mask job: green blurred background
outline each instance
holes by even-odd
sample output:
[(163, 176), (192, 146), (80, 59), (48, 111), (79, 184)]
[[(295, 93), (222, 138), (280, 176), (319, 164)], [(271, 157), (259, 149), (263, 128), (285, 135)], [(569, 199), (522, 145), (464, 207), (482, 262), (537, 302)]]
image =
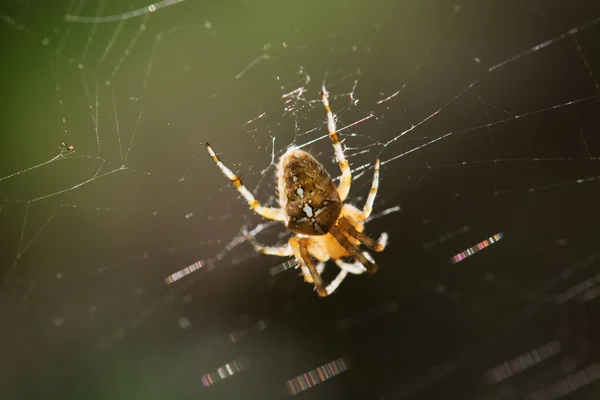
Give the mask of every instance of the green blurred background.
[[(592, 382), (568, 398), (597, 398), (599, 389), (592, 378), (599, 358), (597, 313), (592, 292), (598, 268), (598, 198), (600, 35), (600, 8), (596, 2), (526, 1), (303, 1), (185, 1), (133, 18), (104, 23), (64, 21), (66, 14), (101, 18), (143, 8), (147, 3), (90, 0), (89, 1), (5, 1), (0, 8), (2, 116), (0, 120), (0, 271), (4, 280), (0, 292), (0, 390), (7, 398), (116, 399), (265, 399), (289, 397), (286, 381), (342, 357), (350, 370), (297, 396), (309, 399), (541, 398), (574, 372)], [(335, 178), (337, 174), (319, 91), (325, 82), (355, 178), (349, 201), (361, 205), (369, 191), (373, 160), (382, 159), (381, 183), (374, 214), (396, 207), (400, 209), (369, 222), (366, 230), (373, 235), (389, 232), (391, 246), (376, 257), (381, 269), (375, 277), (349, 276), (332, 297), (320, 300), (293, 270), (270, 277), (269, 270), (286, 260), (257, 255), (241, 233), (265, 222), (251, 212), (205, 152), (207, 140), (263, 203), (276, 206), (274, 178), (276, 159), (293, 143), (320, 159)], [(499, 384), (488, 379), (498, 365), (555, 341), (559, 354)], [(207, 388), (201, 378), (242, 357), (250, 367)], [(454, 266), (450, 258), (501, 231), (504, 239)], [(257, 235), (261, 242), (274, 245), (288, 238), (282, 226), (268, 226)], [(169, 286), (163, 279), (201, 260), (204, 267)], [(74, 153), (59, 149), (61, 142), (74, 146)], [(328, 265), (326, 278), (335, 277), (336, 267)]]

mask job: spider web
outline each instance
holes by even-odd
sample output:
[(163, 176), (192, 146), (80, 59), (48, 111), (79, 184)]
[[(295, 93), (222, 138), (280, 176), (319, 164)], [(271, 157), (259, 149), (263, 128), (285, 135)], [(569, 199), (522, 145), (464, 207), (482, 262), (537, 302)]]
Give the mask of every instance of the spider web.
[[(600, 8), (583, 2), (506, 1), (496, 4), (442, 1), (303, 3), (163, 1), (156, 3), (72, 0), (66, 2), (10, 1), (1, 8), (5, 71), (1, 79), (5, 95), (0, 170), (0, 224), (2, 231), (0, 312), (3, 345), (1, 390), (12, 398), (73, 397), (276, 398), (306, 390), (307, 398), (427, 399), (441, 396), (480, 399), (515, 398), (594, 398), (600, 393), (597, 313), (600, 276), (597, 227), (600, 174), (600, 60), (597, 49), (600, 30)], [(332, 297), (321, 300), (284, 259), (257, 255), (243, 236), (249, 230), (262, 244), (284, 244), (289, 234), (279, 225), (254, 216), (205, 152), (206, 140), (263, 204), (276, 207), (274, 172), (278, 157), (292, 144), (311, 152), (339, 179), (318, 91), (325, 82), (354, 177), (349, 202), (362, 206), (369, 191), (375, 158), (381, 159), (381, 183), (368, 233), (388, 232), (391, 246), (374, 256), (381, 270), (375, 276), (349, 276)], [(332, 279), (337, 268), (329, 263), (325, 275)]]

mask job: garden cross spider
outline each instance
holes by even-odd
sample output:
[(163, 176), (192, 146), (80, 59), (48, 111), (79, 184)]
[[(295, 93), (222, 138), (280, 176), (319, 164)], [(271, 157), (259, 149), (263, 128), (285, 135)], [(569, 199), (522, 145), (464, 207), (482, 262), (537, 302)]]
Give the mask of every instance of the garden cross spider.
[[(239, 177), (223, 164), (207, 142), (206, 145), (208, 152), (222, 172), (227, 176), (255, 212), (265, 218), (282, 222), (294, 234), (285, 245), (278, 247), (263, 246), (250, 237), (248, 238), (258, 252), (269, 255), (284, 256), (294, 256), (302, 271), (306, 282), (313, 283), (320, 297), (329, 296), (339, 285), (348, 273), (359, 274), (366, 272), (373, 274), (378, 268), (370, 254), (359, 250), (361, 244), (370, 249), (379, 252), (383, 250), (387, 243), (387, 234), (383, 233), (377, 241), (364, 234), (364, 223), (371, 213), (378, 187), (379, 173), (379, 159), (375, 164), (372, 186), (362, 211), (350, 204), (344, 202), (349, 194), (352, 178), (350, 168), (337, 134), (335, 120), (330, 108), (327, 89), (323, 85), (321, 99), (326, 111), (328, 132), (342, 173), (340, 185), (336, 187), (330, 176), (321, 164), (311, 154), (291, 146), (280, 159), (276, 171), (280, 208), (264, 207), (242, 183)], [(321, 276), (325, 264), (330, 258), (342, 269), (337, 276), (328, 286), (324, 286)], [(354, 263), (348, 263), (342, 260), (352, 256)], [(315, 267), (313, 258), (319, 261)]]

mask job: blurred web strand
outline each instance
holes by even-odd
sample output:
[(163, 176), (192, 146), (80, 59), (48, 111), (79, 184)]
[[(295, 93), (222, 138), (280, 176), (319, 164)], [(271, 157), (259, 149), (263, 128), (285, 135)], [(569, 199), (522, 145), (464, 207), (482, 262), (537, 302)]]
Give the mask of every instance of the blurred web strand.
[[(352, 123), (336, 130), (339, 133), (353, 126), (358, 124), (375, 117), (374, 114), (369, 114), (369, 115)], [(296, 146), (299, 149), (301, 149), (326, 138), (329, 138), (329, 134), (324, 134), (312, 140), (306, 142), (300, 145)], [(334, 180), (339, 180), (339, 177)], [(336, 117), (334, 114), (334, 118)], [(366, 164), (367, 166), (370, 164)]]
[(269, 274), (272, 276), (276, 275), (290, 269), (297, 268), (298, 264), (294, 258), (291, 259), (286, 261), (282, 263), (271, 268), (270, 267)]
[(589, 159), (593, 159), (592, 155), (591, 155), (589, 147), (582, 129), (580, 123), (579, 124), (579, 119), (580, 118), (576, 117), (576, 122), (583, 142), (585, 146), (586, 152), (588, 156)]
[(51, 163), (58, 160), (62, 159), (66, 159), (66, 155), (65, 157), (62, 152), (56, 156), (48, 160), (33, 166), (20, 171), (15, 172), (4, 177), (0, 177), (0, 182), (2, 181), (13, 177), (30, 171)]
[[(114, 77), (120, 70), (127, 59), (132, 53), (132, 50), (137, 43), (142, 34), (146, 31), (147, 28), (146, 23), (148, 22), (149, 16), (145, 16), (135, 34), (130, 41), (128, 47), (124, 50), (122, 55), (117, 64), (109, 75), (104, 85), (110, 86)], [(145, 89), (147, 82), (154, 59), (156, 45), (161, 42), (162, 34), (156, 36), (153, 47), (152, 53), (148, 67), (147, 72), (143, 86)], [(119, 24), (115, 31), (111, 40), (107, 45), (105, 49), (106, 55), (114, 45), (113, 39), (116, 40), (120, 34), (122, 29), (122, 24)], [(99, 68), (101, 62), (104, 60), (105, 54), (104, 53), (96, 68)]]
[(544, 388), (531, 393), (524, 398), (527, 400), (550, 399), (558, 399), (566, 396), (600, 379), (600, 364), (593, 364), (585, 368), (579, 370), (563, 378)]
[[(600, 97), (600, 94), (595, 94), (579, 99), (573, 100), (525, 113), (513, 116), (497, 121), (480, 125), (473, 127), (461, 129), (443, 134), (423, 144), (381, 162), (382, 166), (390, 162), (403, 157), (409, 154), (422, 149), (434, 143), (447, 138), (455, 134), (468, 132), (490, 127), (526, 117), (569, 106), (588, 101), (592, 99)], [(352, 170), (352, 172), (358, 171), (368, 167), (371, 164), (365, 164)], [(408, 130), (401, 133), (398, 137), (403, 135), (414, 128)], [(442, 110), (440, 109), (433, 114), (439, 113)], [(500, 160), (492, 160), (496, 162)], [(389, 143), (395, 139), (392, 139)]]
[[(67, 24), (64, 34), (58, 43), (55, 50), (56, 61), (58, 61), (59, 56), (62, 52), (70, 35), (71, 31), (71, 26)], [(74, 1), (69, 1), (66, 12), (67, 14), (71, 12), (75, 14), (79, 14), (82, 10), (87, 2), (87, 0), (82, 0), (77, 3)]]
[[(94, 109), (88, 83), (85, 74), (84, 67), (84, 63), (86, 59), (93, 41), (93, 38), (98, 28), (98, 24), (93, 24), (88, 37), (89, 39), (84, 47), (79, 66), (82, 82), (88, 103), (96, 136), (97, 148), (98, 153), (100, 153), (100, 143), (98, 125), (99, 102), (98, 95), (98, 79), (95, 80), (95, 109)], [(98, 4), (96, 14), (100, 15), (104, 9), (105, 1), (100, 1)]]
[(202, 376), (201, 380), (204, 386), (208, 387), (233, 375), (249, 368), (251, 364), (247, 358), (239, 358), (218, 368), (217, 371), (206, 374)]
[(502, 239), (504, 235), (500, 232), (477, 244), (469, 248), (462, 252), (457, 254), (451, 258), (451, 262), (454, 264), (458, 263), (480, 251), (488, 247)]
[[(490, 127), (487, 128), (488, 137), (491, 143), (492, 147), (494, 151), (494, 155), (495, 159), (499, 159), (498, 151), (495, 138)], [(488, 123), (492, 122), (488, 109), (488, 106), (477, 91), (475, 91), (475, 95), (479, 101), (484, 111), (486, 116), (486, 120)], [(493, 182), (494, 192), (497, 192), (497, 163), (493, 164), (494, 177)]]
[(600, 296), (600, 287), (595, 287), (584, 292), (582, 298), (582, 302), (590, 301)]
[(422, 243), (422, 248), (426, 250), (428, 250), (437, 245), (443, 243), (456, 237), (468, 231), (470, 227), (466, 225), (453, 232), (449, 232), (444, 235), (423, 244)]
[(592, 288), (600, 283), (600, 273), (596, 274), (569, 288), (565, 291), (556, 296), (555, 301), (560, 304), (563, 304), (572, 299), (580, 295), (589, 289)]
[[(562, 282), (570, 278), (575, 274), (585, 270), (595, 265), (596, 261), (600, 260), (600, 251), (596, 251), (589, 254), (581, 260), (566, 268), (559, 274), (552, 277), (540, 285), (534, 288), (534, 291), (541, 293), (545, 293), (556, 287)], [(561, 302), (564, 297), (568, 292), (558, 296), (557, 301)], [(573, 288), (573, 290), (577, 291), (579, 289)], [(565, 301), (569, 299), (568, 296)]]
[(174, 273), (165, 278), (165, 284), (169, 284), (173, 283), (197, 270), (201, 269), (206, 263), (202, 259), (186, 267), (181, 270)]
[(228, 336), (229, 340), (233, 343), (238, 342), (250, 334), (251, 332), (256, 331), (260, 332), (265, 330), (267, 327), (267, 322), (264, 320), (260, 320), (250, 326), (250, 327), (244, 329), (231, 332)]
[(443, 105), (434, 112), (429, 115), (417, 123), (411, 125), (411, 127), (405, 130), (384, 144), (384, 147), (386, 147), (390, 144), (396, 141), (401, 137), (410, 132), (414, 130), (429, 120), (437, 115), (443, 110), (455, 101), (466, 93), (478, 83), (478, 81), (475, 81), (470, 84), (464, 89)]
[(242, 243), (247, 241), (246, 237), (247, 235), (254, 236), (263, 230), (268, 228), (278, 223), (278, 221), (272, 221), (258, 225), (253, 230), (236, 237), (229, 243), (225, 247), (225, 248), (214, 257), (207, 260), (200, 260), (170, 275), (164, 280), (166, 284), (171, 284), (198, 270), (207, 265), (211, 265), (220, 260), (232, 249)]
[(600, 160), (600, 157), (590, 157), (547, 157), (525, 158), (512, 158), (492, 159), (472, 161), (466, 161), (454, 163), (440, 164), (434, 164), (436, 165), (428, 164), (425, 166), (429, 169), (446, 168), (468, 165), (484, 164), (495, 163), (507, 163), (516, 162), (520, 163), (529, 162), (536, 162), (543, 161), (547, 162), (552, 161), (567, 161), (567, 162), (588, 160), (595, 161)]
[(286, 385), (291, 395), (295, 395), (346, 371), (350, 368), (349, 367), (347, 360), (343, 358), (338, 359), (330, 362), (296, 377), (286, 382)]
[(422, 390), (426, 387), (434, 384), (447, 377), (468, 362), (473, 360), (481, 354), (486, 349), (488, 349), (502, 338), (512, 334), (520, 324), (538, 310), (540, 303), (535, 303), (528, 306), (516, 315), (510, 318), (502, 327), (496, 336), (490, 336), (485, 340), (474, 345), (462, 355), (438, 364), (419, 376), (404, 384), (400, 388), (392, 390), (385, 398), (406, 399), (413, 398), (414, 394)]
[(118, 168), (100, 175), (98, 175), (98, 170), (93, 177), (77, 184), (69, 188), (68, 188), (32, 199), (31, 198), (30, 202), (35, 202), (58, 195), (64, 193), (74, 190), (91, 182), (122, 170), (126, 170), (125, 166)]
[(70, 15), (68, 14), (64, 16), (65, 21), (69, 22), (84, 23), (108, 23), (131, 19), (150, 13), (152, 13), (160, 9), (168, 7), (185, 1), (187, 0), (164, 0), (141, 8), (120, 14), (108, 16), (100, 16), (90, 17), (74, 15)]
[(120, 126), (118, 116), (116, 99), (115, 98), (114, 88), (110, 88), (112, 89), (113, 111), (115, 118), (115, 124), (116, 130), (119, 149), (119, 154), (121, 162), (123, 162), (123, 152), (121, 140)]
[[(600, 16), (586, 23), (570, 29), (560, 34), (510, 58), (493, 66), (488, 69), (488, 73), (502, 68), (524, 57), (532, 54), (574, 35), (599, 23), (600, 23)], [(482, 125), (472, 128), (451, 132), (422, 145), (403, 153), (381, 162), (381, 166), (396, 159), (397, 159), (456, 133), (479, 129), (488, 127), (505, 122), (557, 108), (574, 104), (600, 96), (600, 94), (596, 94), (582, 99), (575, 100), (557, 105), (534, 111), (502, 120)], [(413, 125), (383, 145), (386, 147), (391, 143), (408, 133), (439, 113), (445, 108), (459, 97), (476, 85), (478, 81), (475, 81), (460, 93), (437, 110), (418, 123)], [(355, 170), (362, 169), (369, 165), (363, 165)]]
[[(81, 57), (80, 64), (83, 64), (89, 53), (90, 47), (92, 44), (93, 40), (92, 40), (94, 36), (98, 29), (99, 25), (97, 24), (93, 24), (90, 30), (88, 37), (91, 39), (87, 41), (87, 42), (84, 48), (83, 53)], [(100, 0), (98, 3), (96, 11), (96, 16), (99, 16), (103, 12), (106, 1), (104, 0)]]
[(494, 71), (522, 58), (545, 48), (570, 36), (572, 36), (599, 23), (600, 21), (600, 16), (599, 16), (588, 22), (577, 27), (572, 28), (558, 35), (551, 39), (545, 41), (515, 56), (493, 66), (488, 69), (488, 73)]
[(497, 384), (517, 374), (529, 369), (554, 356), (561, 352), (561, 343), (555, 340), (531, 350), (514, 358), (492, 368), (486, 371), (485, 374), (486, 380), (488, 384)]
[(54, 212), (46, 222), (42, 225), (40, 229), (36, 231), (34, 235), (24, 247), (23, 242), (25, 231), (27, 224), (27, 219), (29, 211), (29, 202), (25, 212), (24, 220), (22, 226), (19, 245), (16, 257), (11, 266), (5, 277), (5, 278), (9, 277), (12, 273), (18, 262), (23, 255), (30, 247), (33, 243), (50, 223), (56, 215), (58, 212)]
[(125, 24), (125, 20), (122, 20), (115, 29), (100, 58), (96, 66), (96, 73), (99, 71), (100, 67), (114, 46), (117, 40), (120, 36), (123, 31)]

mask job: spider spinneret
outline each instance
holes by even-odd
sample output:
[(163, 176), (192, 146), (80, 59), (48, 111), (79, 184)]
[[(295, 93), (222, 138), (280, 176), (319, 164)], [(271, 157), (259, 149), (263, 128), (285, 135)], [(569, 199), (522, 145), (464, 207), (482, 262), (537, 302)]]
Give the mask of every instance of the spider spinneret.
[[(375, 164), (372, 186), (362, 211), (350, 204), (344, 202), (348, 196), (352, 180), (350, 168), (337, 134), (335, 120), (330, 108), (327, 89), (323, 85), (321, 99), (326, 111), (328, 131), (342, 175), (339, 187), (337, 187), (323, 166), (309, 153), (291, 146), (279, 160), (276, 173), (279, 196), (279, 208), (263, 207), (246, 188), (235, 174), (222, 163), (210, 145), (206, 143), (207, 150), (219, 168), (232, 182), (254, 211), (265, 218), (282, 222), (294, 234), (285, 245), (278, 247), (263, 246), (250, 237), (247, 237), (256, 250), (264, 254), (280, 256), (294, 256), (302, 271), (306, 282), (313, 283), (319, 295), (323, 297), (332, 293), (348, 274), (375, 273), (378, 268), (370, 254), (359, 249), (361, 245), (378, 252), (383, 251), (387, 243), (387, 234), (383, 233), (377, 241), (363, 234), (365, 222), (369, 216), (377, 193), (379, 176), (379, 159)], [(341, 270), (337, 276), (329, 285), (325, 286), (321, 277), (326, 262), (332, 259)], [(351, 257), (355, 260), (352, 264), (343, 260)], [(312, 258), (318, 261), (316, 266)]]

